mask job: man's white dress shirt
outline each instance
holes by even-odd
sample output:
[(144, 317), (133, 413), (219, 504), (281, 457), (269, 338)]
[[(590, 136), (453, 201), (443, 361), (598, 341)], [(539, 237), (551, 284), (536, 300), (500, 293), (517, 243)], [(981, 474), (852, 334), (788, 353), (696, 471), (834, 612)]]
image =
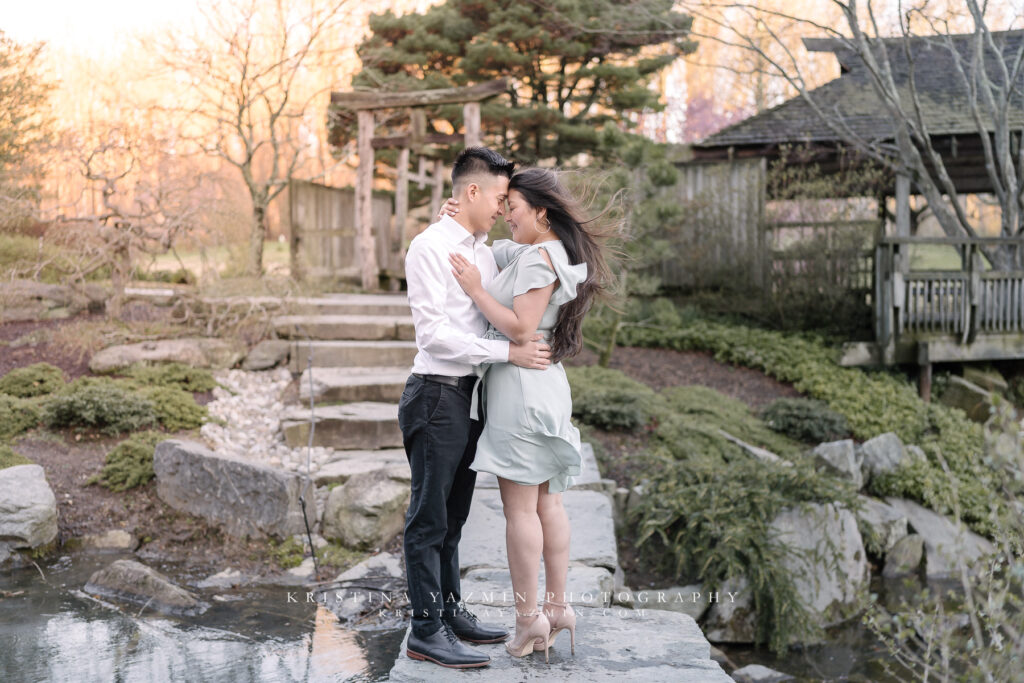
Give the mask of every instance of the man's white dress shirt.
[(487, 320), (454, 278), (448, 257), (451, 252), (460, 254), (478, 267), (485, 287), (497, 276), (498, 269), (490, 249), (486, 244), (486, 235), (475, 236), (450, 217), (446, 215), (412, 240), (405, 259), (405, 270), (418, 350), (413, 367), (413, 373), (458, 376), (474, 374), (476, 366), (486, 363), (503, 363), (508, 361), (509, 342), (481, 338), (488, 326)]

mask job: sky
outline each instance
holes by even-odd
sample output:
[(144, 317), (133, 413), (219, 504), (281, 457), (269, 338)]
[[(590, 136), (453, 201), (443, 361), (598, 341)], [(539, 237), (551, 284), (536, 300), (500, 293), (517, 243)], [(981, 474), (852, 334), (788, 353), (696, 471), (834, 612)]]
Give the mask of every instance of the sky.
[(64, 48), (93, 56), (116, 51), (129, 40), (132, 33), (157, 29), (170, 24), (187, 24), (197, 15), (197, 0), (163, 0), (159, 2), (148, 0), (0, 0), (0, 28), (11, 38), (19, 42), (45, 41), (55, 48)]

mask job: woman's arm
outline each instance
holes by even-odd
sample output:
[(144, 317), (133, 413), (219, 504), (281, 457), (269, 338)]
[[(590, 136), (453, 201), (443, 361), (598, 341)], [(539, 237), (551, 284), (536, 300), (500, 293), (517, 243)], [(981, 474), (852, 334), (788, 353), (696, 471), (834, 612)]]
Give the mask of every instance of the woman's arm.
[[(544, 287), (530, 290), (513, 298), (513, 309), (505, 307), (490, 295), (482, 285), (479, 270), (465, 258), (457, 254), (450, 254), (449, 259), (453, 267), (453, 275), (491, 324), (514, 343), (521, 344), (529, 340), (535, 333), (557, 284), (557, 280)], [(550, 268), (551, 262), (545, 250), (541, 249), (540, 253)]]

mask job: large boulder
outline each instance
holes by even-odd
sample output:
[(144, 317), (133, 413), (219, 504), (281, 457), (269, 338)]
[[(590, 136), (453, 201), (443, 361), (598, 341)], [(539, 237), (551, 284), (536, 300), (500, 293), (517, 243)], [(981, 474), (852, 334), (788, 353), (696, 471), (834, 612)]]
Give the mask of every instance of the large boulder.
[(876, 474), (893, 471), (924, 456), (919, 449), (915, 450), (907, 448), (896, 434), (890, 432), (875, 437), (863, 443), (858, 447), (863, 479), (865, 484)]
[(770, 523), (780, 543), (799, 553), (788, 554), (784, 562), (795, 581), (798, 594), (805, 598), (805, 604), (814, 619), (822, 626), (830, 626), (850, 618), (856, 609), (860, 592), (869, 579), (869, 569), (856, 518), (852, 512), (834, 503), (826, 504), (810, 504), (784, 510)]
[(0, 469), (0, 537), (9, 550), (16, 548), (36, 548), (52, 542), (58, 536), (56, 499), (47, 481), (42, 467), (35, 464), (25, 464)]
[(822, 443), (813, 449), (811, 453), (816, 467), (838, 477), (850, 481), (859, 490), (864, 483), (861, 468), (861, 460), (852, 440), (848, 439), (838, 441)]
[(947, 518), (912, 501), (893, 497), (888, 497), (886, 502), (904, 514), (914, 532), (923, 538), (925, 554), (926, 579), (943, 579), (952, 578), (958, 575), (957, 564), (959, 559), (963, 559), (969, 564), (985, 556), (993, 553), (995, 549), (989, 541), (963, 527), (959, 529)]
[(959, 408), (965, 412), (968, 418), (974, 421), (983, 423), (990, 417), (992, 405), (990, 391), (964, 378), (956, 376), (950, 376), (948, 385), (939, 398), (939, 402), (951, 407)]
[(295, 474), (254, 464), (232, 457), (214, 453), (201, 444), (184, 440), (167, 440), (157, 445), (154, 455), (154, 471), (156, 476), (158, 496), (173, 508), (205, 518), (220, 525), (230, 534), (237, 536), (268, 534), (282, 538), (305, 531), (300, 495), (305, 498), (310, 524), (317, 518), (313, 481)]
[(859, 499), (863, 506), (857, 514), (862, 536), (867, 550), (877, 555), (885, 555), (897, 542), (908, 534), (907, 517), (895, 508), (877, 499), (861, 495)]
[(197, 367), (218, 369), (234, 367), (246, 354), (246, 347), (242, 341), (235, 339), (206, 338), (200, 337), (149, 341), (133, 344), (108, 347), (94, 354), (89, 365), (91, 371), (95, 373), (108, 373), (126, 368), (137, 362), (145, 363), (177, 362)]
[(393, 479), (385, 469), (352, 475), (342, 486), (337, 487), (330, 492), (323, 518), (323, 533), (325, 537), (338, 540), (346, 547), (368, 549), (380, 546), (393, 538), (402, 530), (411, 489), (407, 483)]
[(92, 574), (88, 582), (83, 588), (84, 592), (112, 600), (142, 605), (159, 612), (172, 615), (193, 616), (203, 613), (209, 606), (192, 593), (172, 583), (165, 575), (134, 560), (117, 560), (107, 567)]

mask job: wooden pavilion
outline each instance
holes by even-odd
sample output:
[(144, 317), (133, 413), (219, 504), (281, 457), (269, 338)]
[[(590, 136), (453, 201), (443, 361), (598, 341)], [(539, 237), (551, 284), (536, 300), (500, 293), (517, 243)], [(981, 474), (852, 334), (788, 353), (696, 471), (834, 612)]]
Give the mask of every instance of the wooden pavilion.
[[(1021, 237), (954, 236), (930, 237), (916, 235), (910, 198), (916, 181), (908, 176), (888, 174), (870, 191), (878, 201), (879, 212), (871, 258), (872, 287), (869, 294), (874, 316), (875, 343), (850, 344), (844, 362), (851, 364), (920, 363), (922, 395), (929, 395), (931, 363), (1024, 358), (1024, 267), (994, 269), (985, 254), (996, 248), (1016, 252), (1010, 262), (1024, 264), (1024, 244)], [(753, 160), (770, 161), (778, 159), (784, 146), (806, 147), (824, 173), (837, 173), (848, 156), (837, 126), (874, 143), (891, 144), (895, 154), (894, 124), (871, 82), (872, 76), (859, 55), (836, 39), (804, 39), (809, 51), (835, 53), (842, 74), (808, 94), (835, 122), (830, 126), (801, 95), (712, 135), (693, 147), (697, 164), (739, 164)], [(957, 77), (949, 45), (967, 55), (973, 35), (884, 39), (878, 47), (887, 50), (901, 102), (910, 103), (910, 76), (921, 104), (921, 118), (958, 194), (993, 192), (977, 121), (973, 117), (962, 81)], [(939, 270), (911, 268), (910, 252), (921, 245), (940, 245), (956, 252), (960, 267)], [(1009, 114), (1014, 159), (1020, 152), (1024, 126), (1024, 109), (1019, 98)], [(993, 34), (1010, 55), (1023, 46), (1024, 31)], [(895, 220), (884, 210), (888, 198), (895, 198)]]

